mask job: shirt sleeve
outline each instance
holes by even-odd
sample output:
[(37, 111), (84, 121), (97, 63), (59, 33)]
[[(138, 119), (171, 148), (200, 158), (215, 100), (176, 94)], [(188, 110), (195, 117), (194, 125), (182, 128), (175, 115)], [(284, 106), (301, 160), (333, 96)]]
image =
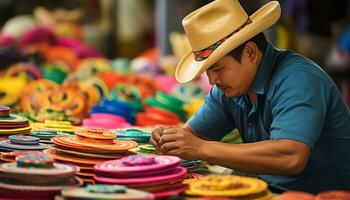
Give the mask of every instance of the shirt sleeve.
[(271, 101), (272, 113), (272, 122), (270, 130), (271, 135), (271, 139), (288, 139), (301, 142), (308, 145), (312, 148), (315, 143), (321, 134), (326, 114), (326, 103), (327, 101), (324, 87), (317, 78), (306, 72), (284, 76), (275, 87), (276, 93)]
[(196, 133), (207, 138), (215, 140), (220, 140), (228, 133), (233, 130), (235, 126), (233, 121), (228, 119), (226, 111), (230, 110), (227, 107), (227, 103), (225, 103), (225, 97), (223, 93), (214, 85), (206, 97), (204, 105), (191, 117), (187, 123), (189, 125), (196, 131)]

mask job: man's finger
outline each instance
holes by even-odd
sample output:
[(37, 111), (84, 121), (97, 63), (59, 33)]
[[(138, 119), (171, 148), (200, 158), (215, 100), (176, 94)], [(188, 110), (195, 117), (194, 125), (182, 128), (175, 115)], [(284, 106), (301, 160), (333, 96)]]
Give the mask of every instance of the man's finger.
[(180, 130), (178, 128), (172, 127), (168, 127), (170, 128), (165, 128), (162, 133), (162, 135), (169, 134), (173, 134), (178, 132)]
[(158, 142), (159, 145), (163, 145), (165, 143), (173, 142), (177, 140), (178, 138), (176, 134), (165, 134), (161, 136)]
[(174, 150), (170, 150), (165, 153), (167, 155), (177, 156), (181, 158), (182, 154), (180, 150), (178, 149), (172, 149)]
[(160, 134), (161, 130), (162, 131), (161, 127), (157, 127), (159, 128), (154, 128), (156, 129), (152, 130), (151, 134), (152, 132), (152, 135), (156, 134)]
[(158, 143), (160, 137), (164, 129), (164, 127), (159, 127), (155, 129), (152, 131), (152, 138)]
[(159, 146), (159, 143), (155, 140), (154, 140), (152, 136), (149, 141), (149, 143), (155, 147)]
[(173, 150), (178, 148), (176, 144), (176, 142), (168, 142), (170, 143), (165, 143), (160, 146), (160, 151), (165, 154), (167, 154), (168, 151)]

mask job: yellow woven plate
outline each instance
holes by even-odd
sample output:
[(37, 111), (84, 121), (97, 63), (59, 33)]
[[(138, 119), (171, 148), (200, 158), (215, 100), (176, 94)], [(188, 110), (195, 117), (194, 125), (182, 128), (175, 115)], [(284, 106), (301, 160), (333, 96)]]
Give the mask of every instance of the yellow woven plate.
[(27, 127), (20, 128), (8, 129), (0, 129), (0, 133), (14, 133), (18, 132), (27, 131), (31, 130), (31, 127), (29, 126)]
[(190, 195), (211, 196), (225, 196), (238, 197), (255, 194), (262, 192), (267, 188), (267, 183), (259, 179), (246, 177), (234, 176), (208, 176), (199, 179), (188, 182), (189, 188), (185, 193)]
[(63, 127), (65, 126), (59, 127), (49, 127), (45, 125), (47, 124), (41, 123), (31, 123), (33, 128), (33, 130), (46, 130), (60, 132), (74, 133), (76, 131), (77, 127), (72, 125), (70, 126)]

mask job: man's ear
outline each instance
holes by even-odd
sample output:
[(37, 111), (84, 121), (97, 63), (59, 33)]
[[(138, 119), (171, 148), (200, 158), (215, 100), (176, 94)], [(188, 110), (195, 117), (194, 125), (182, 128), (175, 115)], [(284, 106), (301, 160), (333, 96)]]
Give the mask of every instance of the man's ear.
[(258, 58), (257, 54), (258, 52), (257, 53), (258, 49), (257, 46), (254, 42), (248, 41), (250, 42), (247, 42), (245, 46), (244, 51), (246, 55), (251, 62), (256, 62)]

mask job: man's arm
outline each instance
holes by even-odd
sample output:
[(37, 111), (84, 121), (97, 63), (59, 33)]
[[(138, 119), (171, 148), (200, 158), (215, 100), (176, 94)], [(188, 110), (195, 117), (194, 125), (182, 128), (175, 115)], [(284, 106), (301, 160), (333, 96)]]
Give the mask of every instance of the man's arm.
[(242, 144), (232, 144), (210, 141), (205, 141), (205, 147), (201, 151), (199, 158), (213, 164), (222, 166), (243, 172), (255, 174), (266, 174), (291, 175), (298, 174), (302, 172), (308, 160), (310, 152), (309, 146), (300, 142), (289, 140), (267, 140), (258, 142)]
[(159, 142), (160, 150), (166, 154), (178, 156), (184, 159), (193, 160), (201, 160), (209, 162), (208, 163), (222, 166), (243, 172), (255, 174), (267, 174), (290, 175), (297, 174), (302, 172), (308, 160), (310, 152), (310, 147), (303, 143), (291, 140), (270, 140), (244, 144), (229, 144), (220, 142), (204, 140), (196, 136), (198, 135), (188, 124), (182, 128), (172, 128), (164, 130), (161, 138)]

